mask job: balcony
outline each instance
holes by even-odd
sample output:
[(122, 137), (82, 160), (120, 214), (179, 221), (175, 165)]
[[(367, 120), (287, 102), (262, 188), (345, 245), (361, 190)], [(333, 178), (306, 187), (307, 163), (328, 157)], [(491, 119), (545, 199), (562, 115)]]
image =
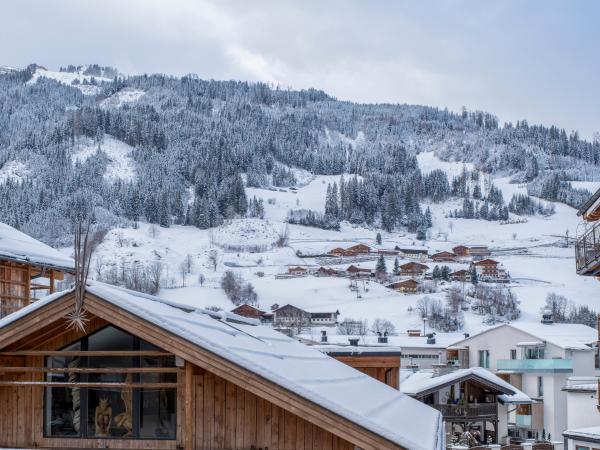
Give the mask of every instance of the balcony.
[(573, 360), (563, 359), (504, 359), (502, 360), (497, 360), (497, 370), (502, 371), (509, 371), (522, 373), (525, 372), (560, 373), (572, 373), (573, 369)]
[(579, 275), (596, 276), (600, 273), (600, 222), (598, 222), (582, 236), (578, 239), (575, 245), (576, 261), (576, 270)]
[(484, 418), (493, 419), (497, 417), (497, 403), (471, 403), (466, 405), (444, 404), (429, 405), (441, 412), (443, 417), (445, 420), (454, 419), (460, 419), (469, 418), (474, 419), (478, 418), (480, 419)]

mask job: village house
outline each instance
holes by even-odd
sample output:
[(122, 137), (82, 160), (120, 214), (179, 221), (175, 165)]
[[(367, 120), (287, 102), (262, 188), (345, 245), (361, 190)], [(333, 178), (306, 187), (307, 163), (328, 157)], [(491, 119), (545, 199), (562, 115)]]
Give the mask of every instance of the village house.
[(64, 279), (64, 275), (74, 273), (75, 264), (73, 259), (4, 223), (0, 223), (0, 318), (5, 316), (29, 304), (34, 299), (54, 292), (56, 288), (56, 282)]
[(377, 380), (397, 390), (399, 389), (399, 381), (401, 362), (401, 350), (398, 346), (389, 345), (387, 333), (379, 333), (377, 343), (363, 344), (359, 337), (349, 337), (347, 343), (329, 343), (326, 329), (321, 331), (320, 341), (317, 342), (311, 339), (301, 337), (300, 341)]
[(494, 281), (499, 282), (508, 280), (508, 275), (499, 262), (488, 258), (479, 261), (475, 261), (471, 263), (471, 267), (474, 267), (478, 277), (479, 281)]
[(347, 248), (345, 251), (350, 252), (354, 255), (368, 255), (371, 251), (370, 247), (364, 244), (357, 244), (355, 245)]
[(459, 245), (452, 248), (452, 252), (456, 255), (461, 257), (465, 257), (470, 256), (474, 259), (482, 258), (490, 255), (491, 253), (488, 246), (482, 245), (473, 245), (467, 246), (463, 245)]
[(400, 276), (409, 276), (414, 277), (423, 275), (429, 270), (429, 266), (416, 262), (409, 262), (400, 266)]
[(456, 254), (447, 251), (443, 251), (431, 255), (431, 260), (435, 262), (451, 262), (456, 260)]
[(326, 268), (322, 266), (320, 268), (315, 271), (315, 275), (318, 276), (338, 276), (339, 274), (337, 270), (330, 268)]
[(403, 247), (397, 246), (396, 245), (395, 250), (399, 251), (404, 257), (424, 262), (428, 259), (428, 250), (426, 247), (416, 246), (407, 246)]
[(450, 278), (452, 281), (465, 282), (471, 282), (471, 272), (468, 270), (463, 269), (450, 273)]
[(536, 402), (527, 408), (530, 417), (524, 418), (511, 432), (511, 436), (526, 439), (541, 435), (543, 430), (557, 438), (567, 429), (566, 393), (563, 389), (569, 376), (596, 376), (600, 373), (596, 367), (594, 345), (597, 339), (597, 331), (589, 326), (577, 324), (554, 323), (546, 317), (543, 323), (530, 323), (514, 322), (489, 328), (475, 335), (470, 336), (450, 346), (449, 350), (456, 352), (458, 360), (465, 362), (470, 367), (479, 366), (490, 370), (524, 392)]
[(371, 269), (358, 267), (354, 265), (350, 265), (345, 271), (348, 276), (356, 278), (361, 277), (370, 277), (373, 275), (373, 271)]
[(452, 248), (452, 252), (456, 255), (461, 257), (465, 257), (469, 255), (469, 247), (463, 245), (459, 245)]
[(292, 305), (288, 304), (273, 310), (273, 322), (275, 326), (289, 327), (290, 326), (309, 326), (311, 317), (310, 313)]
[(251, 305), (247, 304), (242, 304), (231, 310), (231, 313), (244, 317), (260, 320), (267, 313)]
[(11, 448), (95, 448), (199, 450), (240, 449), (302, 450), (312, 448), (383, 450), (415, 449), (424, 450), (442, 450), (444, 445), (443, 427), (439, 412), (354, 369), (253, 320), (221, 312), (208, 311), (92, 281), (84, 292), (84, 307), (89, 319), (84, 330), (69, 327), (65, 315), (74, 309), (74, 291), (61, 292), (37, 301), (0, 321), (0, 446)]
[[(509, 411), (514, 410), (523, 405), (532, 405), (531, 398), (504, 380), (483, 368), (452, 369), (438, 364), (433, 370), (401, 370), (400, 391), (442, 412), (448, 438), (458, 438), (468, 433), (471, 441), (468, 445), (473, 446), (484, 444), (502, 444), (508, 434)], [(519, 417), (513, 414), (519, 422)]]
[(419, 283), (413, 279), (398, 281), (387, 286), (389, 288), (401, 293), (416, 293), (418, 288)]
[(310, 312), (310, 319), (311, 325), (319, 326), (320, 325), (334, 325), (338, 323), (339, 309), (334, 312)]
[(346, 255), (346, 250), (342, 248), (338, 247), (333, 249), (328, 252), (328, 255), (340, 257)]
[(297, 266), (295, 267), (289, 267), (288, 270), (288, 274), (298, 276), (308, 275), (308, 270), (304, 267)]

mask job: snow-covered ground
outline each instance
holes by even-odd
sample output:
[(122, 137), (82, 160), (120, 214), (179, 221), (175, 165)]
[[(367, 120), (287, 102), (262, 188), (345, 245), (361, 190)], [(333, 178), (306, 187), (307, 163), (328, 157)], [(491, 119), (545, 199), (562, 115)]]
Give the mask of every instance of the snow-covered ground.
[(72, 158), (74, 163), (78, 162), (82, 163), (100, 150), (105, 153), (109, 161), (104, 176), (105, 180), (114, 181), (119, 179), (125, 181), (132, 181), (135, 177), (135, 165), (133, 160), (131, 159), (130, 154), (133, 148), (127, 144), (109, 135), (105, 135), (102, 142), (98, 145), (90, 139), (84, 139), (76, 144)]
[[(305, 208), (323, 212), (327, 184), (339, 180), (339, 176), (315, 176), (310, 183), (295, 190), (287, 189), (276, 190), (249, 188), (247, 194), (264, 200), (266, 216), (264, 221), (257, 219), (233, 221), (213, 230), (201, 230), (193, 227), (179, 226), (164, 228), (142, 224), (136, 229), (117, 229), (110, 232), (96, 253), (95, 264), (120, 266), (124, 263), (159, 261), (163, 262), (163, 287), (160, 296), (201, 307), (214, 306), (229, 310), (234, 307), (220, 288), (220, 280), (225, 270), (233, 270), (255, 286), (261, 309), (267, 310), (275, 303), (282, 305), (288, 303), (313, 311), (340, 311), (340, 318), (366, 319), (369, 323), (380, 317), (393, 322), (398, 331), (422, 327), (423, 323), (414, 308), (424, 295), (444, 300), (444, 285), (439, 293), (403, 295), (388, 289), (374, 281), (356, 283), (351, 290), (349, 279), (306, 276), (298, 278), (275, 278), (276, 274), (286, 273), (289, 266), (299, 265), (315, 268), (322, 264), (345, 269), (352, 261), (344, 260), (297, 257), (297, 251), (307, 254), (324, 253), (335, 247), (347, 247), (361, 242), (376, 248), (375, 235), (380, 231), (383, 239), (381, 248), (423, 244), (406, 232), (392, 233), (343, 223), (340, 231), (329, 231), (295, 225), (286, 226), (284, 221), (289, 209)], [(556, 203), (556, 214), (547, 218), (540, 216), (527, 217), (527, 222), (502, 225), (498, 222), (447, 218), (446, 213), (459, 205), (454, 202), (430, 205), (434, 223), (429, 240), (424, 243), (431, 252), (450, 249), (457, 244), (484, 244), (493, 249), (493, 255), (510, 273), (513, 280), (510, 286), (521, 302), (522, 316), (520, 322), (538, 322), (546, 294), (553, 292), (563, 295), (575, 303), (600, 309), (597, 280), (576, 276), (574, 265), (574, 249), (564, 245), (566, 230), (573, 237), (578, 224), (575, 209)], [(438, 168), (457, 176), (463, 169), (463, 163), (441, 162), (432, 153), (419, 154), (419, 163), (425, 172)], [(525, 192), (525, 186), (511, 185), (506, 177), (493, 181), (503, 192), (506, 202), (517, 192)], [(485, 327), (481, 317), (467, 310), (465, 314), (465, 332), (473, 333)], [(191, 273), (182, 275), (180, 265), (190, 255), (193, 262)], [(287, 229), (289, 245), (282, 247), (273, 244)], [(354, 263), (373, 269), (375, 258), (365, 258)], [(236, 245), (253, 247), (248, 252), (230, 247)], [(211, 251), (217, 257), (216, 269), (210, 261)], [(386, 258), (388, 270), (392, 268), (394, 257)], [(452, 269), (467, 266), (459, 263), (452, 263)], [(436, 264), (429, 261), (430, 269)]]
[[(78, 88), (85, 95), (97, 95), (101, 89), (98, 86), (89, 84), (82, 84), (85, 82), (89, 83), (93, 77), (98, 83), (103, 82), (110, 82), (110, 79), (101, 77), (96, 77), (89, 75), (84, 75), (82, 71), (76, 72), (64, 72), (47, 70), (41, 67), (38, 67), (31, 78), (27, 83), (32, 84), (36, 83), (38, 79), (42, 77), (52, 79), (64, 84)], [(79, 84), (73, 84), (74, 80), (78, 80)]]
[(118, 108), (127, 103), (131, 103), (136, 101), (140, 99), (146, 93), (142, 90), (131, 88), (124, 88), (111, 96), (103, 100), (98, 105), (103, 108)]
[(26, 165), (26, 164), (21, 161), (12, 160), (5, 163), (0, 169), (0, 184), (3, 184), (10, 180), (14, 182), (20, 182), (25, 180), (29, 174), (29, 170)]

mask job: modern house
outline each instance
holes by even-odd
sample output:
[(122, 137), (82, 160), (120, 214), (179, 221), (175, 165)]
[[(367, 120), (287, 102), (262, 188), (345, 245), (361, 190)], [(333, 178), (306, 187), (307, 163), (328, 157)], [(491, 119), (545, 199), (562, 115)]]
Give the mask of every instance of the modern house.
[(543, 431), (557, 437), (567, 429), (566, 393), (563, 389), (569, 376), (592, 376), (598, 373), (595, 367), (595, 352), (594, 345), (597, 339), (597, 330), (587, 326), (578, 324), (560, 324), (547, 321), (544, 323), (531, 323), (517, 322), (495, 326), (453, 344), (449, 349), (461, 361), (469, 367), (483, 367), (504, 378), (538, 403), (531, 405), (531, 417), (526, 421), (521, 422), (512, 434), (524, 438), (535, 437), (536, 433), (540, 436)]
[(74, 449), (95, 448), (148, 449), (285, 449), (442, 450), (444, 446), (442, 418), (439, 412), (354, 369), (253, 320), (220, 312), (207, 311), (96, 282), (89, 284), (85, 292), (84, 307), (89, 319), (84, 331), (69, 327), (65, 315), (74, 309), (74, 293), (69, 291), (47, 296), (0, 321), (0, 446), (12, 448), (47, 448)]
[(34, 299), (54, 292), (56, 288), (56, 281), (63, 280), (65, 273), (74, 273), (75, 265), (74, 260), (49, 246), (27, 235), (4, 223), (0, 223), (0, 317), (3, 317), (31, 303)]
[(425, 274), (429, 268), (428, 266), (417, 262), (409, 262), (400, 266), (400, 276), (409, 276), (414, 277), (421, 276)]
[(396, 291), (400, 293), (416, 293), (418, 288), (419, 283), (414, 279), (410, 279), (406, 280), (398, 281), (387, 286), (387, 287)]
[(592, 276), (600, 276), (600, 188), (579, 210), (577, 214), (582, 218), (585, 224), (584, 232), (577, 238), (575, 250), (576, 250), (576, 270), (579, 275)]
[(530, 405), (534, 402), (525, 394), (488, 370), (479, 367), (464, 369), (449, 370), (439, 367), (433, 370), (403, 370), (400, 383), (400, 391), (440, 411), (445, 422), (447, 441), (461, 437), (468, 433), (472, 440), (469, 444), (473, 446), (484, 444), (500, 444), (502, 438), (508, 435), (508, 424), (511, 410), (518, 409), (523, 405)]
[(444, 251), (440, 252), (438, 252), (431, 255), (431, 260), (435, 262), (452, 262), (456, 260), (457, 255), (452, 252)]

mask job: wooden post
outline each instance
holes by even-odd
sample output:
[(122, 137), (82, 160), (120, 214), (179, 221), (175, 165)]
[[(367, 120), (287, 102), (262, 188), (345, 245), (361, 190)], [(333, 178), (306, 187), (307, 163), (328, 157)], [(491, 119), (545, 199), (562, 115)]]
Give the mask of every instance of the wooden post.
[(185, 407), (184, 434), (184, 450), (193, 450), (193, 417), (194, 419), (193, 408), (194, 403), (193, 394), (193, 367), (191, 363), (185, 360), (185, 383), (184, 396), (185, 394), (184, 403)]
[(55, 275), (54, 270), (51, 270), (50, 273), (50, 278), (49, 285), (50, 289), (49, 290), (49, 294), (55, 293), (54, 292)]

